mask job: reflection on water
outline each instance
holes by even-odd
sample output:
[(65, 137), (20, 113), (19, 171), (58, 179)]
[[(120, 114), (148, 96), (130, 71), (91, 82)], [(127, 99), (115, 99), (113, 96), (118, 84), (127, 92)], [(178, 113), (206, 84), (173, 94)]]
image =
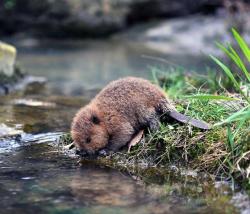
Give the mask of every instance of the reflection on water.
[(224, 209), (231, 211), (235, 210), (228, 204), (226, 194), (219, 204), (214, 203), (211, 207), (208, 199), (216, 196), (220, 192), (210, 185), (206, 185), (209, 190), (203, 189), (203, 185), (199, 185), (200, 192), (195, 191), (197, 183), (187, 180), (174, 177), (170, 175), (171, 180), (164, 178), (155, 179), (146, 184), (140, 179), (127, 174), (109, 168), (105, 168), (98, 166), (88, 165), (78, 166), (75, 160), (58, 153), (56, 149), (45, 144), (38, 144), (28, 147), (22, 147), (12, 153), (0, 154), (0, 188), (1, 208), (4, 209), (4, 213), (85, 213), (174, 213), (218, 213)]
[(22, 130), (27, 133), (43, 133), (53, 131), (69, 131), (70, 125), (72, 118), (77, 110), (87, 102), (87, 99), (80, 97), (73, 97), (52, 96), (48, 97), (38, 96), (26, 96), (21, 99), (13, 97), (8, 97), (2, 98), (2, 103), (0, 109), (0, 122), (12, 127), (16, 127)]

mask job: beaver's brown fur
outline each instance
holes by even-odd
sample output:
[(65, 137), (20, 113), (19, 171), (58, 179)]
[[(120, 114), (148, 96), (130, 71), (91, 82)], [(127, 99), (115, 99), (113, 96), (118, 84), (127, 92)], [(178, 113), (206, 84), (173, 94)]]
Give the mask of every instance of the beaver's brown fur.
[(71, 132), (72, 137), (76, 146), (88, 154), (94, 154), (101, 149), (106, 148), (109, 150), (116, 151), (120, 148), (125, 145), (142, 129), (148, 128), (151, 130), (155, 130), (159, 128), (160, 115), (171, 112), (176, 112), (174, 107), (161, 89), (148, 81), (140, 78), (130, 77), (125, 78), (114, 81), (109, 84), (86, 106), (80, 109), (74, 118), (72, 123)]

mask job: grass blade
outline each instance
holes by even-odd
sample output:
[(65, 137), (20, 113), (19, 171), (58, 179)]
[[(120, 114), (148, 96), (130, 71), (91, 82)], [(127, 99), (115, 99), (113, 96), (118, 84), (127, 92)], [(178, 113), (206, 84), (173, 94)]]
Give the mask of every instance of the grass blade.
[(234, 53), (232, 53), (224, 46), (220, 43), (216, 42), (216, 44), (227, 56), (228, 54), (228, 57), (232, 59), (237, 65), (240, 69), (240, 64)]
[(238, 67), (240, 69), (241, 69), (244, 74), (249, 82), (250, 82), (250, 75), (241, 59), (237, 53), (230, 44), (229, 46), (229, 50), (224, 46), (221, 44), (217, 42), (216, 45), (227, 55), (228, 55), (229, 59), (230, 57)]
[(196, 95), (184, 96), (183, 97), (183, 98), (190, 99), (208, 100), (220, 100), (233, 101), (238, 100), (238, 99), (225, 96), (219, 95), (202, 94), (201, 94)]
[(250, 107), (248, 106), (244, 108), (237, 112), (233, 114), (229, 117), (223, 121), (218, 123), (214, 124), (214, 126), (218, 126), (226, 123), (229, 123), (237, 121), (245, 121), (250, 120)]
[(212, 55), (209, 56), (217, 63), (215, 64), (218, 64), (226, 74), (228, 77), (233, 83), (236, 89), (237, 90), (242, 94), (249, 104), (250, 102), (250, 100), (241, 89), (239, 84), (232, 73), (230, 69), (223, 63), (218, 59)]
[(249, 62), (250, 62), (250, 48), (249, 50), (248, 46), (244, 40), (235, 29), (232, 29), (232, 32), (234, 37), (238, 43), (242, 51)]
[(228, 142), (229, 146), (231, 152), (233, 152), (234, 148), (234, 142), (232, 130), (231, 131), (230, 126), (228, 126), (227, 129)]
[(250, 74), (246, 68), (243, 62), (237, 53), (230, 44), (229, 47), (231, 51), (235, 57), (237, 59), (235, 59), (236, 61), (235, 62), (242, 71), (244, 74), (247, 80), (250, 82)]
[(218, 59), (215, 57), (211, 55), (210, 56), (216, 63), (217, 64), (221, 67), (226, 74), (228, 76), (235, 86), (237, 90), (241, 91), (240, 86), (230, 70), (227, 66)]

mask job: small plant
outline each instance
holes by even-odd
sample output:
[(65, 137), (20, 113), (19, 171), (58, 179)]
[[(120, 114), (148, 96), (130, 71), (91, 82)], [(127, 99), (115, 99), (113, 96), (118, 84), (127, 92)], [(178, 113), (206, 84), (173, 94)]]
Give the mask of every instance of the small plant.
[[(236, 49), (231, 44), (227, 44), (227, 46), (222, 45), (221, 43), (217, 43), (217, 46), (231, 59), (234, 64), (238, 69), (238, 72), (234, 72), (230, 67), (226, 65), (220, 60), (212, 55), (210, 56), (221, 68), (232, 83), (235, 89), (242, 96), (238, 98), (241, 99), (246, 103), (241, 109), (234, 113), (224, 120), (214, 125), (219, 126), (227, 123), (228, 148), (230, 152), (226, 160), (229, 166), (232, 173), (236, 171), (240, 171), (243, 176), (249, 178), (250, 162), (250, 158), (246, 159), (246, 156), (249, 152), (250, 146), (250, 140), (249, 135), (246, 131), (246, 137), (245, 142), (241, 137), (240, 141), (238, 135), (242, 134), (241, 132), (243, 127), (247, 127), (248, 133), (250, 132), (250, 93), (249, 95), (250, 87), (250, 74), (248, 70), (247, 63), (244, 62), (246, 59), (249, 65), (250, 59), (250, 49), (246, 42), (238, 33), (235, 29), (231, 29), (236, 42), (244, 57), (237, 53)], [(239, 163), (243, 158), (247, 160), (244, 161), (244, 166), (240, 166)]]
[[(249, 91), (250, 78), (250, 74), (247, 67), (246, 63), (244, 63), (244, 59), (241, 59), (241, 57), (233, 47), (231, 44), (227, 44), (227, 46), (224, 46), (220, 43), (216, 43), (219, 48), (231, 59), (238, 68), (241, 73), (242, 74), (236, 74), (238, 73), (234, 72), (227, 66), (217, 58), (211, 55), (210, 55), (213, 60), (222, 68), (225, 73), (229, 78), (234, 85), (235, 89), (239, 91), (248, 102), (250, 105), (250, 99), (245, 91), (243, 91), (241, 87), (242, 83), (244, 83), (248, 89)], [(244, 39), (239, 35), (235, 29), (232, 29), (232, 32), (235, 39), (245, 58), (246, 58), (249, 64), (250, 61), (250, 49)]]

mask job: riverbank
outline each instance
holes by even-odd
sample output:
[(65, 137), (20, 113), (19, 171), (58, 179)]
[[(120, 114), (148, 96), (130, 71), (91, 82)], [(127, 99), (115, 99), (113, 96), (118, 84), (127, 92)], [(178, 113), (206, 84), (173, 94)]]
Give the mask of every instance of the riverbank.
[[(250, 126), (250, 121), (248, 121), (238, 130), (238, 134), (234, 139), (235, 148), (232, 149), (229, 138), (230, 132), (234, 133), (237, 129), (236, 122), (230, 125), (214, 126), (213, 125), (222, 121), (246, 105), (244, 101), (239, 99), (235, 100), (218, 100), (187, 98), (184, 96), (196, 93), (213, 93), (218, 92), (220, 86), (216, 86), (215, 79), (210, 79), (209, 83), (206, 76), (199, 76), (190, 74), (185, 77), (182, 72), (174, 71), (171, 75), (167, 75), (161, 72), (156, 80), (159, 85), (166, 89), (170, 97), (175, 100), (176, 106), (179, 111), (195, 118), (203, 120), (207, 122), (212, 126), (212, 130), (203, 131), (193, 127), (176, 123), (169, 123), (161, 124), (160, 128), (157, 132), (148, 134), (145, 139), (131, 149), (130, 154), (125, 151), (114, 154), (106, 158), (98, 159), (102, 163), (108, 163), (108, 165), (135, 170), (151, 167), (155, 167), (160, 169), (173, 168), (174, 170), (184, 168), (194, 170), (196, 173), (201, 172), (206, 172), (213, 175), (218, 179), (236, 182), (249, 192), (250, 190), (249, 166), (250, 136), (249, 128)], [(240, 94), (232, 93), (230, 94), (223, 94), (232, 98), (239, 97)], [(65, 141), (71, 142), (70, 135)]]

